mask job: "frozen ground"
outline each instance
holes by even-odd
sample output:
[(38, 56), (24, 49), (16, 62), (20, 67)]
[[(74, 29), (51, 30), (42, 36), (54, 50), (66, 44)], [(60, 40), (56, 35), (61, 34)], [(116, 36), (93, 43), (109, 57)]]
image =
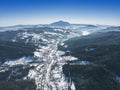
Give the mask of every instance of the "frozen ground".
[[(72, 37), (70, 36), (74, 37), (78, 34), (77, 33), (69, 32), (72, 30), (65, 29), (67, 30), (61, 29), (53, 29), (53, 32), (45, 31), (41, 34), (31, 33), (26, 32), (18, 34), (18, 38), (19, 37), (22, 39), (26, 39), (26, 44), (29, 40), (26, 38), (32, 37), (31, 41), (35, 43), (38, 47), (34, 53), (34, 57), (36, 58), (39, 63), (36, 64), (32, 63), (31, 65), (35, 66), (35, 69), (31, 69), (25, 79), (34, 79), (37, 86), (37, 90), (67, 90), (68, 88), (68, 84), (67, 80), (64, 75), (62, 71), (62, 65), (66, 64), (65, 63), (65, 61), (72, 60), (76, 60), (76, 58), (71, 56), (62, 56), (60, 55), (64, 55), (65, 52), (61, 51), (58, 50), (58, 46), (59, 44), (64, 45), (63, 41), (67, 40), (68, 39)], [(42, 42), (40, 41), (41, 39), (43, 43), (47, 45), (45, 46), (43, 46), (38, 43)], [(13, 62), (10, 61), (8, 62), (6, 62), (4, 63), (9, 65), (9, 64)], [(19, 59), (18, 61), (15, 61), (16, 64), (20, 63)], [(72, 88), (74, 87), (74, 83), (72, 83)], [(24, 62), (25, 61), (21, 60), (21, 65), (23, 61)], [(15, 39), (14, 41), (16, 41)], [(12, 65), (14, 64), (10, 64)]]
[[(52, 31), (46, 30), (45, 30), (41, 33), (35, 33), (33, 29), (33, 32), (29, 32), (29, 31), (22, 32), (18, 34), (17, 33), (17, 38), (15, 37), (12, 41), (15, 42), (17, 42), (17, 39), (18, 38), (22, 40), (25, 40), (25, 43), (33, 43), (38, 47), (34, 53), (34, 58), (35, 58), (37, 62), (33, 63), (33, 60), (31, 58), (27, 57), (23, 57), (17, 60), (13, 61), (7, 61), (2, 65), (5, 66), (9, 66), (11, 67), (17, 65), (25, 65), (30, 64), (30, 66), (34, 66), (35, 67), (34, 69), (30, 69), (28, 75), (23, 79), (34, 79), (37, 86), (37, 90), (68, 90), (68, 86), (70, 85), (71, 89), (71, 90), (75, 90), (74, 82), (72, 80), (71, 83), (72, 84), (68, 83), (67, 79), (64, 75), (62, 71), (62, 66), (67, 62), (65, 61), (74, 60), (78, 59), (72, 56), (62, 56), (65, 52), (58, 50), (58, 45), (63, 45), (66, 47), (67, 47), (63, 42), (71, 38), (89, 34), (93, 31), (90, 32), (89, 30), (91, 29), (84, 28), (84, 30), (82, 25), (81, 27), (75, 26), (77, 27), (73, 26), (75, 27), (69, 27), (65, 28), (57, 27), (52, 28)], [(77, 64), (84, 65), (89, 64), (89, 62), (85, 61), (87, 62), (82, 61), (82, 62), (75, 63), (73, 64)], [(25, 29), (22, 27), (14, 27), (14, 29)], [(11, 29), (10, 26), (9, 29)], [(93, 32), (95, 31), (94, 29)], [(38, 32), (37, 30), (36, 32)], [(32, 63), (30, 63), (31, 61)], [(42, 45), (43, 44), (45, 45)]]

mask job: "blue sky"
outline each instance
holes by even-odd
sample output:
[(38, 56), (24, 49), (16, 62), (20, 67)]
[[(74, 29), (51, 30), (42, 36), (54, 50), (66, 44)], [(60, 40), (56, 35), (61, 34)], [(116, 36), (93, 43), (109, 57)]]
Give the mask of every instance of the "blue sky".
[(56, 21), (60, 20), (64, 20), (72, 23), (87, 24), (101, 24), (116, 25), (120, 25), (120, 0), (0, 0), (0, 26), (5, 26), (21, 24), (47, 24)]

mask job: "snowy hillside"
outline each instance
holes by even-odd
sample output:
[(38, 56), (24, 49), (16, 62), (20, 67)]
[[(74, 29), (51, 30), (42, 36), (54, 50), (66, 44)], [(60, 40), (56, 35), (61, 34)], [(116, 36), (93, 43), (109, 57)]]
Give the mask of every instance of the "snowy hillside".
[[(32, 88), (28, 90), (69, 90), (67, 89), (74, 90), (78, 90), (75, 86), (74, 81), (64, 75), (63, 70), (63, 65), (67, 64), (68, 61), (73, 61), (78, 60), (78, 58), (69, 54), (69, 51), (64, 51), (59, 49), (59, 45), (65, 48), (67, 48), (67, 46), (64, 42), (68, 40), (73, 38), (77, 38), (82, 36), (86, 36), (100, 31), (105, 30), (107, 31), (110, 26), (96, 25), (98, 26), (84, 25), (70, 24), (66, 22), (61, 22), (57, 23), (53, 23), (50, 25), (22, 25), (10, 27), (6, 27), (0, 28), (0, 56), (0, 77), (4, 78), (0, 78), (0, 90), (2, 90), (3, 86), (2, 88), (3, 81), (5, 85), (8, 84), (8, 89), (13, 84), (12, 88), (16, 88), (14, 89), (17, 90), (19, 87), (19, 83), (23, 82), (23, 84), (26, 83), (24, 89), (21, 88), (22, 87), (24, 86), (24, 85), (20, 87), (21, 89), (25, 90), (29, 87), (31, 87)], [(86, 65), (86, 62), (82, 61), (84, 62), (79, 62), (81, 66), (82, 65)], [(16, 83), (17, 87), (14, 86), (14, 83)], [(68, 52), (68, 55), (66, 55), (66, 52)], [(119, 28), (115, 29), (118, 30), (118, 29)], [(31, 85), (32, 83), (33, 87)]]

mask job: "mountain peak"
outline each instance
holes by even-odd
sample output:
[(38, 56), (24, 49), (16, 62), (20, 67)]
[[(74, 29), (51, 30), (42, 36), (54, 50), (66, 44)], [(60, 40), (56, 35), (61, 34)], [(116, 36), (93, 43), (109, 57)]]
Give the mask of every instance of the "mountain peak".
[(61, 21), (54, 22), (49, 25), (53, 26), (69, 26), (70, 24), (70, 23), (65, 21), (59, 20)]

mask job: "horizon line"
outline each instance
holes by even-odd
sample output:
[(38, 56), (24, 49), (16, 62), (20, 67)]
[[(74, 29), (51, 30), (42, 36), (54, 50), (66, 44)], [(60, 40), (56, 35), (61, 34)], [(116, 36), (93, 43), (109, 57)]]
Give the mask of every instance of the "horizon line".
[(100, 25), (113, 26), (120, 26), (120, 25), (114, 24), (104, 24), (92, 23), (76, 23), (62, 20), (57, 20), (59, 21), (54, 21), (50, 23), (32, 23), (34, 24), (30, 23), (22, 24), (21, 23), (17, 24), (5, 25), (0, 25), (0, 27), (7, 27), (21, 25), (48, 25), (52, 23), (61, 21), (71, 23), (69, 24), (74, 24), (78, 25), (76, 24), (80, 25), (78, 24), (83, 25), (81, 24), (86, 25)]

